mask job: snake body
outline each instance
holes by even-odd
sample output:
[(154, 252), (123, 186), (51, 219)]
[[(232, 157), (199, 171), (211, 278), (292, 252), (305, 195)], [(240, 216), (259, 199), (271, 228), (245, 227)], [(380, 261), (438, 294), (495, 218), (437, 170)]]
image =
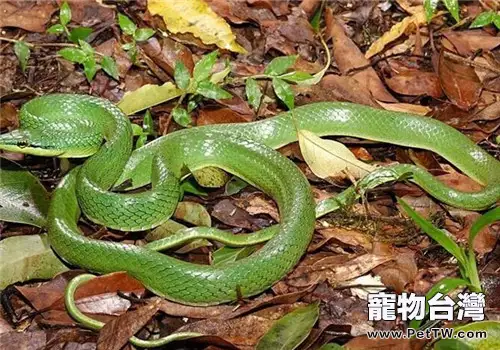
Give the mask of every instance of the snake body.
[[(402, 113), (380, 110), (349, 103), (317, 103), (296, 108), (293, 113), (283, 113), (273, 118), (246, 124), (215, 125), (186, 129), (166, 135), (132, 152), (132, 131), (127, 117), (116, 107), (106, 100), (82, 95), (53, 94), (34, 99), (22, 107), (20, 129), (0, 136), (0, 149), (40, 155), (66, 157), (89, 157), (84, 164), (67, 174), (53, 193), (48, 218), (48, 231), (51, 244), (55, 251), (68, 262), (98, 273), (126, 271), (139, 280), (150, 290), (173, 301), (196, 305), (213, 305), (260, 293), (282, 278), (299, 260), (309, 244), (314, 227), (315, 206), (308, 182), (295, 165), (273, 149), (297, 140), (297, 129), (312, 131), (319, 135), (337, 135), (352, 136), (434, 151), (484, 186), (480, 192), (468, 193), (451, 189), (420, 168), (405, 163), (391, 168), (399, 173), (411, 173), (411, 179), (434, 197), (453, 206), (479, 210), (489, 207), (500, 199), (500, 163), (458, 131), (436, 120)], [(199, 265), (185, 262), (144, 247), (94, 240), (84, 237), (77, 226), (80, 209), (93, 221), (120, 230), (144, 230), (157, 226), (168, 219), (175, 209), (179, 196), (179, 180), (190, 172), (208, 166), (215, 166), (237, 175), (270, 195), (277, 203), (281, 215), (280, 224), (272, 231), (272, 237), (260, 250), (246, 258), (219, 266)], [(126, 194), (109, 191), (112, 187), (126, 181), (134, 188), (151, 183), (152, 189), (140, 193)]]

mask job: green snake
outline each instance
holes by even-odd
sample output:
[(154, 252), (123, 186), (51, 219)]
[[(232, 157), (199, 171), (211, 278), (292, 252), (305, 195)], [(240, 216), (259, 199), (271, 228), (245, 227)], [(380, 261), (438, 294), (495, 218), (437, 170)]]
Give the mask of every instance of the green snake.
[[(84, 95), (54, 94), (34, 99), (24, 105), (20, 113), (20, 128), (0, 136), (0, 149), (36, 155), (62, 157), (89, 157), (84, 163), (65, 176), (52, 195), (48, 218), (48, 235), (53, 249), (67, 262), (97, 273), (126, 271), (153, 292), (174, 301), (191, 305), (210, 305), (228, 302), (260, 293), (278, 281), (296, 265), (311, 241), (316, 215), (328, 211), (327, 204), (318, 212), (307, 180), (295, 165), (275, 149), (297, 140), (297, 130), (307, 130), (321, 136), (330, 135), (350, 136), (435, 151), (484, 187), (481, 191), (472, 193), (461, 192), (446, 186), (423, 169), (409, 164), (401, 164), (382, 168), (367, 176), (383, 177), (388, 174), (410, 174), (410, 179), (438, 200), (453, 206), (476, 210), (486, 209), (500, 199), (500, 162), (455, 129), (431, 118), (377, 109), (351, 103), (329, 102), (310, 104), (265, 120), (242, 124), (213, 125), (184, 129), (159, 138), (134, 151), (132, 129), (127, 116), (111, 103), (103, 99)], [(81, 210), (93, 222), (124, 231), (146, 230), (162, 224), (173, 214), (180, 196), (179, 182), (192, 172), (209, 166), (215, 166), (236, 175), (270, 195), (277, 203), (280, 214), (280, 223), (259, 233), (269, 240), (260, 250), (246, 258), (219, 266), (193, 264), (170, 257), (157, 251), (172, 246), (167, 241), (144, 247), (90, 239), (83, 236), (77, 225)], [(228, 245), (252, 242), (251, 234), (241, 235), (224, 234), (214, 229), (200, 229), (191, 236), (219, 239)], [(111, 191), (115, 186), (127, 182), (132, 189), (151, 184), (151, 188), (141, 192), (125, 193)]]

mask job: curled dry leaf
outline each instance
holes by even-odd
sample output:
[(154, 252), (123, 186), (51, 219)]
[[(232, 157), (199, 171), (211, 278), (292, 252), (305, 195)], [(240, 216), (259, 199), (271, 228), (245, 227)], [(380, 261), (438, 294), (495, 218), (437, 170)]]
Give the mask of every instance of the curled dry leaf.
[(411, 16), (405, 18), (400, 22), (396, 23), (389, 31), (385, 33), (378, 39), (372, 44), (365, 54), (365, 56), (367, 59), (379, 53), (383, 50), (385, 46), (412, 30), (416, 27), (417, 28), (427, 22), (426, 16), (423, 7), (419, 7), (419, 12), (417, 12)]
[(464, 110), (469, 110), (478, 103), (482, 88), (481, 83), (473, 67), (469, 65), (454, 60), (448, 57), (446, 51), (442, 50), (439, 57), (439, 77), (442, 88), (447, 97), (458, 107)]
[(317, 284), (327, 280), (332, 285), (358, 277), (370, 271), (377, 266), (393, 259), (393, 256), (388, 255), (365, 254), (355, 257), (351, 257), (343, 255), (326, 255), (320, 253), (307, 256), (295, 269), (287, 278), (286, 283), (294, 287), (307, 287), (313, 284)]
[(0, 130), (10, 130), (18, 128), (19, 124), (17, 108), (11, 103), (3, 103), (0, 107)]
[(212, 216), (216, 218), (227, 225), (236, 227), (243, 228), (254, 231), (270, 225), (271, 221), (269, 220), (258, 218), (251, 215), (249, 213), (238, 206), (235, 205), (232, 200), (228, 199), (224, 199), (215, 205), (212, 212)]
[[(110, 7), (102, 5), (102, 1), (98, 0), (66, 0), (71, 8), (71, 21), (77, 23), (85, 27), (95, 26), (96, 24), (115, 20), (115, 10)], [(58, 0), (58, 3), (62, 4), (63, 1)]]
[(333, 16), (331, 9), (327, 8), (325, 11), (326, 15), (325, 19), (327, 24), (327, 30), (333, 39), (333, 48), (332, 55), (342, 74), (347, 74), (350, 70), (365, 67), (351, 74), (352, 77), (368, 89), (374, 98), (386, 102), (398, 102), (387, 90), (375, 71), (370, 65), (370, 62), (365, 57), (361, 51), (356, 45), (345, 33), (341, 25)]
[(374, 273), (381, 277), (383, 284), (399, 293), (403, 292), (409, 283), (413, 282), (418, 272), (418, 268), (416, 264), (415, 252), (406, 248), (398, 248), (396, 251), (394, 260), (379, 266), (373, 269)]
[(190, 50), (186, 46), (167, 37), (163, 37), (159, 40), (155, 37), (151, 37), (150, 39), (139, 44), (145, 54), (149, 56), (154, 62), (157, 65), (167, 72), (170, 76), (174, 76), (175, 65), (177, 61), (181, 61), (190, 73), (193, 71), (194, 65), (192, 54)]
[(100, 331), (97, 343), (97, 350), (118, 350), (128, 343), (129, 339), (142, 328), (146, 325), (151, 318), (156, 314), (160, 307), (161, 299), (156, 298), (146, 304), (142, 305), (135, 310), (130, 312), (127, 312), (105, 324), (103, 328)]
[(114, 38), (112, 38), (99, 45), (95, 47), (95, 51), (104, 55), (109, 56), (114, 58), (116, 62), (120, 77), (125, 77), (132, 65), (132, 63), (130, 59), (128, 54), (123, 50), (119, 42)]
[(13, 27), (25, 29), (25, 30), (35, 32), (44, 32), (46, 29), (46, 24), (50, 19), (52, 15), (57, 9), (57, 4), (51, 1), (42, 1), (38, 2), (19, 0), (14, 0), (12, 1), (0, 1), (0, 13), (2, 14), (0, 17), (0, 27)]
[(224, 19), (220, 17), (202, 0), (189, 0), (179, 1), (157, 0), (150, 0), (148, 3), (148, 9), (151, 14), (162, 16), (167, 27), (167, 29), (173, 33), (192, 33), (195, 37), (199, 38), (206, 44), (214, 44), (221, 48), (235, 52), (242, 53), (246, 53), (246, 50), (237, 43), (235, 35), (232, 33), (231, 28)]
[(324, 237), (328, 239), (335, 239), (345, 244), (353, 246), (361, 246), (367, 251), (371, 250), (372, 246), (372, 241), (371, 237), (361, 231), (348, 229), (340, 227), (336, 228), (329, 228), (318, 230), (319, 233)]

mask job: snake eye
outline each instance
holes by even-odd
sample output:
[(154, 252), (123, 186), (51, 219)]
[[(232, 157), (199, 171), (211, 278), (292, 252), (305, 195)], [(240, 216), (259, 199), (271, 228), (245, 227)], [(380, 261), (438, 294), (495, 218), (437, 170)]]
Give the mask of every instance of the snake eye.
[(17, 142), (17, 146), (21, 148), (24, 148), (29, 146), (30, 145), (28, 141), (26, 140), (21, 140)]

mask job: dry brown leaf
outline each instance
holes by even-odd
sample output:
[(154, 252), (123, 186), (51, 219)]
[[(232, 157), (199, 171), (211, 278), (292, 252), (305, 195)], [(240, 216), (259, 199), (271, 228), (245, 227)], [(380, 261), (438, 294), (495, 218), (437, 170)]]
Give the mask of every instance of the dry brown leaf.
[(18, 128), (19, 124), (17, 108), (11, 103), (7, 103), (0, 104), (0, 130), (10, 130)]
[(333, 47), (332, 56), (337, 64), (342, 74), (347, 74), (351, 69), (355, 69), (361, 67), (367, 67), (351, 74), (351, 76), (368, 89), (374, 98), (386, 102), (398, 102), (387, 90), (375, 71), (370, 65), (370, 63), (365, 57), (361, 51), (351, 39), (345, 34), (344, 30), (338, 21), (333, 16), (331, 9), (327, 8), (325, 11), (325, 20), (327, 24), (327, 30), (333, 39)]
[[(108, 22), (114, 21), (116, 11), (110, 7), (102, 5), (102, 0), (66, 0), (71, 8), (71, 12), (72, 16), (71, 21), (79, 24), (85, 27), (90, 27), (95, 25), (99, 23)], [(63, 2), (62, 0), (57, 0), (60, 6)]]
[(393, 259), (391, 255), (384, 256), (372, 254), (365, 254), (352, 258), (342, 255), (325, 255), (318, 253), (319, 254), (310, 255), (305, 258), (287, 278), (286, 283), (294, 287), (307, 287), (311, 285), (320, 283), (326, 280), (332, 285), (358, 277), (370, 271), (377, 266)]
[(467, 56), (471, 55), (475, 53), (479, 50), (484, 50), (488, 51), (492, 50), (500, 45), (500, 37), (495, 36), (491, 35), (486, 32), (482, 30), (467, 30), (463, 31), (446, 31), (442, 34), (449, 40), (456, 50), (458, 54), (463, 56)]
[(243, 123), (248, 122), (253, 119), (247, 115), (240, 114), (229, 108), (209, 109), (208, 108), (199, 110), (198, 114), (197, 123), (198, 126), (215, 124), (230, 123)]
[(439, 77), (442, 88), (447, 97), (458, 107), (464, 110), (469, 110), (477, 104), (482, 88), (481, 83), (475, 72), (474, 68), (468, 65), (458, 62), (446, 57), (446, 52), (442, 50), (439, 57)]
[(430, 108), (426, 106), (404, 103), (386, 103), (379, 101), (377, 101), (384, 109), (399, 112), (422, 115), (424, 116), (431, 111), (431, 108)]
[(401, 21), (392, 26), (390, 30), (384, 34), (372, 44), (365, 54), (365, 56), (367, 59), (379, 53), (383, 50), (385, 46), (394, 41), (404, 34), (409, 32), (415, 28), (417, 28), (427, 22), (426, 16), (423, 7), (419, 7), (417, 12), (411, 16), (405, 18)]
[(191, 51), (184, 45), (175, 41), (172, 39), (167, 37), (163, 37), (159, 40), (154, 36), (147, 41), (139, 44), (143, 51), (147, 55), (160, 67), (167, 72), (170, 76), (174, 76), (175, 65), (177, 61), (181, 61), (188, 70), (191, 73), (194, 67), (194, 63)]
[(97, 350), (118, 350), (128, 343), (129, 339), (142, 328), (146, 325), (149, 320), (156, 314), (160, 307), (161, 299), (156, 298), (144, 305), (142, 305), (135, 310), (130, 312), (127, 312), (105, 324), (103, 328), (100, 331), (97, 343)]
[(25, 29), (25, 30), (35, 32), (44, 32), (46, 29), (46, 24), (50, 19), (52, 15), (57, 9), (57, 4), (51, 1), (39, 1), (41, 2), (18, 0), (12, 0), (8, 1), (0, 1), (0, 27), (13, 27)]
[(321, 235), (329, 240), (333, 238), (345, 244), (355, 246), (359, 246), (363, 247), (366, 251), (370, 251), (372, 247), (372, 241), (371, 237), (361, 231), (348, 229), (340, 227), (334, 228), (329, 228), (318, 230)]
[(390, 77), (386, 77), (385, 81), (391, 90), (403, 95), (415, 96), (426, 95), (436, 98), (441, 97), (443, 93), (440, 85), (439, 78), (435, 73), (416, 70), (406, 70)]
[(394, 262), (392, 261), (374, 268), (373, 272), (381, 277), (383, 284), (399, 293), (403, 292), (408, 284), (414, 281), (418, 271), (418, 268), (416, 264), (415, 252), (407, 248), (401, 248), (396, 250)]

